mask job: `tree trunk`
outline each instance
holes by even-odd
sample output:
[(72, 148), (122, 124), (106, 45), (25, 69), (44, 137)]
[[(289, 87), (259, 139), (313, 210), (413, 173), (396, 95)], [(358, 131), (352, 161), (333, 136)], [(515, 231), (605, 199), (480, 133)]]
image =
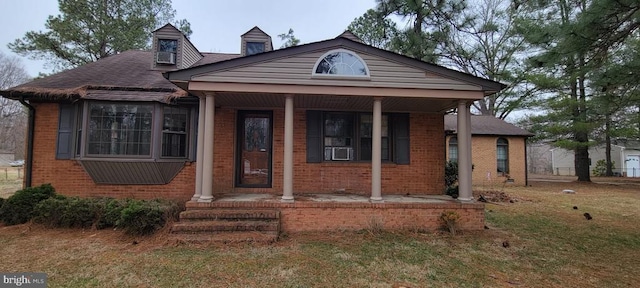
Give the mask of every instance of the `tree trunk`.
[(608, 113), (606, 117), (605, 128), (605, 145), (606, 145), (605, 149), (606, 165), (606, 169), (605, 176), (613, 176), (612, 166), (611, 155), (611, 146), (610, 127), (610, 123), (611, 119), (609, 118), (611, 117)]
[[(587, 122), (586, 107), (586, 92), (584, 84), (585, 80), (585, 75), (584, 68), (585, 70), (584, 56), (579, 55), (579, 65), (578, 69), (579, 73), (578, 80), (579, 95), (576, 95), (578, 102), (576, 106), (577, 112), (574, 124), (575, 136), (577, 142), (576, 155), (576, 173), (578, 177), (578, 181), (590, 182), (590, 171), (589, 169), (590, 163), (588, 147), (588, 130), (586, 126)], [(575, 81), (572, 84), (572, 90), (575, 89)]]

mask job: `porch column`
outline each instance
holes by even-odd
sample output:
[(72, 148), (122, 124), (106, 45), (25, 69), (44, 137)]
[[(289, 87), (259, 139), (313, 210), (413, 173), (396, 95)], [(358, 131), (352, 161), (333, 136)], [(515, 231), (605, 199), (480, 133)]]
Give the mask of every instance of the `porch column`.
[(282, 202), (294, 202), (293, 191), (293, 133), (294, 103), (292, 95), (287, 95), (285, 102), (284, 148), (284, 159), (283, 168), (284, 168), (283, 191)]
[(199, 200), (202, 194), (203, 169), (204, 145), (205, 117), (205, 98), (201, 97), (199, 100), (198, 128), (197, 135), (197, 141), (196, 164), (196, 174), (195, 193), (192, 198), (192, 201), (196, 201)]
[(381, 135), (382, 115), (382, 111), (381, 104), (382, 98), (376, 97), (378, 98), (374, 98), (373, 107), (372, 140), (372, 154), (371, 191), (371, 195), (370, 200), (373, 202), (382, 202), (381, 191)]
[(459, 195), (458, 200), (463, 201), (473, 201), (472, 188), (471, 137), (470, 112), (468, 107), (466, 101), (461, 100), (458, 102), (457, 127), (458, 149), (458, 173)]
[(200, 198), (197, 202), (211, 202), (213, 199), (213, 160), (214, 138), (214, 113), (215, 108), (214, 101), (214, 94), (207, 94), (205, 102), (204, 141), (204, 148), (202, 162), (203, 160), (202, 190)]

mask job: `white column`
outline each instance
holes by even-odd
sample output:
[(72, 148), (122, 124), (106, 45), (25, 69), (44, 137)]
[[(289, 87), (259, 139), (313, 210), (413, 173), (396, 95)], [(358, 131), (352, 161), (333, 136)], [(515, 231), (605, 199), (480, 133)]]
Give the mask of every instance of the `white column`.
[(283, 191), (282, 202), (293, 202), (294, 199), (293, 194), (293, 147), (294, 103), (292, 95), (287, 95), (285, 102), (284, 148), (284, 159), (283, 168), (284, 168)]
[(199, 100), (198, 132), (197, 139), (196, 166), (196, 175), (195, 192), (192, 198), (192, 201), (198, 201), (202, 194), (203, 166), (204, 141), (205, 121), (205, 98), (201, 97)]
[(214, 101), (214, 94), (206, 94), (204, 130), (204, 144), (203, 170), (202, 192), (198, 202), (211, 202), (213, 199), (213, 160), (214, 138), (214, 113), (215, 108)]
[(458, 147), (458, 172), (459, 194), (458, 200), (463, 201), (473, 201), (472, 188), (472, 171), (471, 148), (471, 137), (470, 112), (466, 102), (461, 100), (458, 103), (457, 127)]
[(382, 201), (381, 190), (381, 135), (382, 117), (381, 98), (374, 98), (373, 108), (372, 139), (372, 151), (371, 188), (371, 195), (370, 200), (373, 202), (378, 202)]

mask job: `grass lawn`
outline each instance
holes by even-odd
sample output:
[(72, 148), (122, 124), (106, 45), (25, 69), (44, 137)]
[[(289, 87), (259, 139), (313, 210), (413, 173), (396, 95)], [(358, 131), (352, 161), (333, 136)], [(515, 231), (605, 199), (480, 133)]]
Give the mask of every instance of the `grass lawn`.
[[(166, 245), (166, 232), (147, 238), (132, 238), (115, 231), (47, 229), (32, 224), (0, 228), (0, 272), (48, 272), (50, 287), (396, 287), (402, 285), (410, 287), (632, 287), (640, 283), (640, 184), (620, 185), (534, 182), (531, 188), (505, 188), (505, 193), (518, 200), (514, 203), (486, 204), (487, 230), (453, 236), (443, 233), (343, 232), (289, 235), (274, 245), (250, 245), (176, 246)], [(562, 189), (573, 189), (577, 194), (562, 194)], [(590, 213), (594, 220), (585, 220), (584, 212)], [(503, 247), (503, 241), (508, 241), (509, 248)]]

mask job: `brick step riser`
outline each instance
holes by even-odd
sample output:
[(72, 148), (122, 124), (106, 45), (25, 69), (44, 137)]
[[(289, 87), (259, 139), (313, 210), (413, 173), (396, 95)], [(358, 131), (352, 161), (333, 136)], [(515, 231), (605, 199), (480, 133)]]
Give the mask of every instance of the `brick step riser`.
[(209, 211), (203, 210), (205, 211), (185, 211), (180, 214), (180, 220), (199, 220), (203, 219), (218, 220), (228, 219), (233, 220), (270, 220), (279, 219), (279, 213), (275, 212), (260, 213), (250, 212), (243, 213), (241, 212), (227, 212)]
[(172, 233), (177, 232), (215, 232), (217, 231), (222, 232), (245, 231), (278, 231), (278, 227), (277, 223), (272, 224), (268, 223), (267, 224), (253, 225), (188, 225), (176, 226), (172, 227)]
[(220, 234), (216, 233), (180, 234), (172, 234), (169, 239), (181, 243), (201, 244), (212, 243), (233, 243), (248, 242), (271, 243), (275, 242), (279, 239), (276, 233), (269, 233), (271, 234), (262, 233), (258, 235), (253, 234), (249, 235), (240, 234), (240, 231), (235, 233), (226, 233)]

